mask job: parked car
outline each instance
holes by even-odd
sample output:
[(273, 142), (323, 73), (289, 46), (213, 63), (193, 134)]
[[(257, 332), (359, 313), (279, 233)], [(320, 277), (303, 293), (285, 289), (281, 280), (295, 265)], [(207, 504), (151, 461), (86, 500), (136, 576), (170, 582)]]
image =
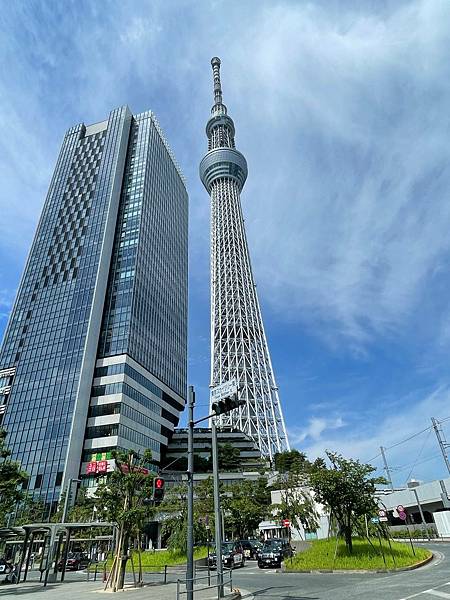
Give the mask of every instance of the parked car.
[(258, 540), (254, 539), (249, 539), (245, 540), (239, 540), (244, 552), (245, 559), (250, 559), (257, 560), (259, 551), (262, 547), (262, 543)]
[(258, 567), (260, 568), (276, 566), (274, 567), (280, 567), (282, 562), (293, 555), (293, 550), (289, 543), (289, 540), (274, 538), (266, 541), (258, 555)]
[(11, 571), (13, 566), (11, 562), (6, 559), (2, 557), (1, 559), (0, 557), (0, 574), (7, 574)]
[[(66, 571), (72, 570), (74, 571), (83, 569), (88, 567), (90, 561), (88, 557), (85, 553), (79, 552), (69, 552), (67, 556), (66, 567)], [(63, 557), (58, 563), (58, 570), (62, 570), (63, 564)]]
[[(232, 542), (224, 541), (222, 544), (222, 558), (223, 566), (230, 568), (242, 567), (245, 566), (245, 560), (244, 551), (240, 542)], [(209, 555), (209, 566), (213, 568), (217, 567), (217, 557), (214, 547), (213, 550)]]

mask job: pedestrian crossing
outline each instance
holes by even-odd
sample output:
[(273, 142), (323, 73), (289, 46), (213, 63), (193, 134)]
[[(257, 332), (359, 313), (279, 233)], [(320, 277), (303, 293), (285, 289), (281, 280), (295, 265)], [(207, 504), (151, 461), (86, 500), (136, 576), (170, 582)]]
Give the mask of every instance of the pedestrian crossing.
[(427, 598), (430, 600), (434, 597), (450, 600), (450, 582), (440, 585), (435, 588), (431, 588), (400, 599), (401, 600), (410, 600), (417, 597), (417, 600), (426, 600)]

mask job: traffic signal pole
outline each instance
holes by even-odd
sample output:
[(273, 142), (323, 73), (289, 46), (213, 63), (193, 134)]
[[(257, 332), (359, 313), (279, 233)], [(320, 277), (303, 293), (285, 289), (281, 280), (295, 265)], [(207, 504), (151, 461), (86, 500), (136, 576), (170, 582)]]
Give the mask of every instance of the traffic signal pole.
[(213, 413), (194, 422), (194, 414), (195, 394), (193, 386), (189, 386), (188, 397), (188, 467), (187, 471), (188, 483), (187, 547), (187, 565), (186, 578), (187, 600), (193, 600), (194, 588), (193, 584), (194, 572), (193, 549), (194, 545), (193, 530), (193, 498), (194, 476), (194, 452), (193, 448), (194, 426), (199, 423), (211, 419), (214, 495), (215, 527), (216, 562), (217, 568), (218, 598), (224, 598), (223, 572), (222, 549), (222, 533), (219, 487), (220, 483), (219, 476), (218, 447), (215, 417), (228, 412), (240, 406), (244, 401), (238, 399), (236, 383), (232, 382), (235, 390), (225, 394), (212, 404)]
[(219, 599), (224, 597), (223, 575), (222, 546), (222, 535), (221, 518), (220, 501), (219, 484), (220, 486), (219, 477), (217, 432), (215, 419), (214, 416), (211, 420), (212, 442), (213, 472), (214, 494), (215, 528), (216, 563), (217, 573), (218, 595)]
[(193, 596), (194, 562), (194, 508), (193, 504), (194, 500), (193, 490), (194, 486), (194, 455), (193, 446), (194, 424), (194, 415), (195, 393), (193, 386), (189, 386), (188, 397), (188, 463), (187, 476), (188, 482), (187, 505), (187, 559), (186, 582), (187, 600), (193, 600)]

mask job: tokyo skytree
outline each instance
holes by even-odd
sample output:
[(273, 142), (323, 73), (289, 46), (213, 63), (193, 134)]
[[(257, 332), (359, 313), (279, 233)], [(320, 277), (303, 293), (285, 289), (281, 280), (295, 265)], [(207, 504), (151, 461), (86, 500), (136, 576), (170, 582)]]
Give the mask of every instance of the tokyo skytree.
[(212, 61), (214, 88), (214, 103), (206, 128), (208, 151), (200, 163), (200, 178), (211, 197), (211, 376), (210, 388), (235, 379), (237, 383), (242, 406), (219, 417), (219, 426), (238, 428), (252, 437), (265, 457), (272, 459), (275, 453), (290, 449), (263, 324), (260, 307), (252, 271), (240, 199), (240, 194), (247, 177), (247, 165), (245, 157), (235, 148), (235, 126), (223, 103), (220, 76), (220, 58), (214, 57)]

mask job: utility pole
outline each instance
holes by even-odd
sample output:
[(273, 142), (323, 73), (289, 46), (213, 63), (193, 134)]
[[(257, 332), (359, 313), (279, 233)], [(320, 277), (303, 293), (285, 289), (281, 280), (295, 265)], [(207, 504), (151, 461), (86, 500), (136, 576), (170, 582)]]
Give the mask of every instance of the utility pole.
[(388, 481), (390, 485), (392, 491), (394, 491), (394, 488), (391, 474), (388, 465), (385, 454), (385, 450), (383, 446), (380, 446), (380, 449), (383, 460), (384, 465), (384, 469), (386, 473)]
[(422, 524), (424, 526), (427, 537), (430, 542), (430, 537), (425, 519), (423, 511), (418, 495), (417, 490), (413, 488), (411, 488), (414, 494), (421, 518)]
[(214, 497), (215, 523), (215, 535), (216, 557), (218, 591), (218, 598), (224, 598), (223, 573), (222, 550), (222, 538), (221, 515), (220, 504), (219, 479), (218, 449), (216, 424), (214, 416), (211, 419), (212, 445), (213, 467)]
[(431, 419), (433, 427), (445, 462), (447, 469), (450, 475), (450, 462), (447, 454), (446, 449), (448, 445), (445, 440), (439, 421), (433, 417)]
[(194, 459), (193, 441), (194, 433), (194, 415), (195, 393), (193, 386), (189, 386), (188, 395), (188, 466), (187, 473), (188, 483), (187, 506), (187, 561), (186, 580), (187, 600), (193, 600), (193, 596), (194, 562), (194, 534), (193, 536), (194, 526)]

